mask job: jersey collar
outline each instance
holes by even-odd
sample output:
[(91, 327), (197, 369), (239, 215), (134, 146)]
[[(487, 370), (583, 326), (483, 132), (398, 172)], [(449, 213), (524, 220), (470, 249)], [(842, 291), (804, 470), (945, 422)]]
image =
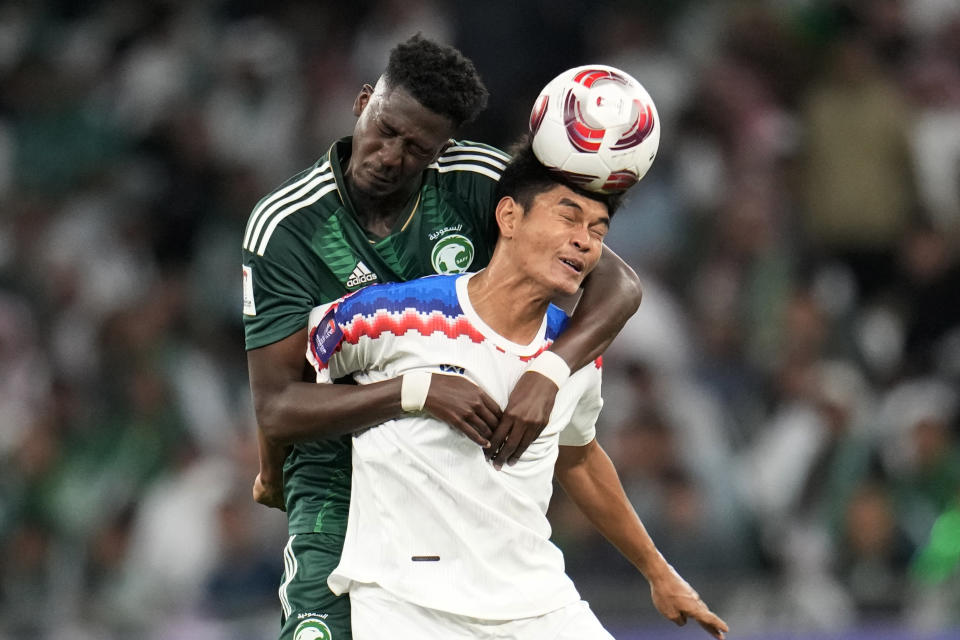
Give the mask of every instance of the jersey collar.
[(505, 352), (521, 357), (531, 357), (537, 354), (543, 347), (546, 331), (548, 318), (546, 313), (536, 335), (530, 343), (524, 345), (512, 341), (504, 337), (492, 329), (480, 316), (474, 308), (470, 300), (467, 286), (470, 279), (476, 274), (471, 273), (458, 276), (455, 284), (458, 301), (465, 316), (474, 327), (488, 340)]
[[(345, 209), (353, 220), (357, 220), (356, 210), (350, 198), (343, 173), (344, 168), (352, 152), (352, 136), (346, 136), (334, 142), (328, 151), (328, 155), (339, 195)], [(423, 183), (420, 188), (410, 211), (396, 222), (389, 235), (404, 231), (413, 219), (418, 210), (423, 193)], [(370, 244), (377, 244), (378, 240), (370, 240)]]
[(328, 151), (328, 156), (340, 199), (347, 211), (355, 218), (355, 209), (349, 197), (343, 173), (343, 164), (349, 159), (352, 148), (352, 137), (348, 136), (338, 140), (333, 143)]

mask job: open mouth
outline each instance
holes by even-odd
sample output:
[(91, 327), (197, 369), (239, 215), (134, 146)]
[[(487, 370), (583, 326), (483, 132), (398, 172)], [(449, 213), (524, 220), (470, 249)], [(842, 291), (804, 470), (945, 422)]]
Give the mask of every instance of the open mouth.
[(568, 267), (577, 273), (583, 273), (584, 265), (581, 261), (573, 259), (560, 257), (560, 261)]

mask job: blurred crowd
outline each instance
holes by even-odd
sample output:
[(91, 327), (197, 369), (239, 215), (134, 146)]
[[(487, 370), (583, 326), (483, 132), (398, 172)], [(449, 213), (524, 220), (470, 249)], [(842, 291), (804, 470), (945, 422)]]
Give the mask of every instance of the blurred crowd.
[[(392, 45), (416, 32), (456, 45), (475, 62), (491, 92), (490, 107), (464, 136), (504, 147), (525, 131), (529, 108), (543, 84), (565, 68), (593, 61), (619, 66), (641, 80), (656, 101), (663, 125), (659, 158), (614, 220), (608, 244), (640, 272), (645, 288), (643, 306), (605, 356), (605, 405), (598, 436), (620, 470), (628, 494), (664, 554), (739, 634), (775, 628), (835, 632), (883, 622), (916, 632), (960, 628), (960, 6), (954, 0), (522, 1), (361, 0), (342, 2), (223, 0), (0, 1), (0, 638), (264, 638), (276, 634), (285, 515), (253, 504), (250, 490), (257, 463), (240, 314), (240, 244), (246, 218), (258, 199), (353, 129), (352, 101), (363, 82), (374, 82)], [(558, 493), (549, 512), (571, 573), (602, 618), (641, 626), (656, 619), (643, 581)]]

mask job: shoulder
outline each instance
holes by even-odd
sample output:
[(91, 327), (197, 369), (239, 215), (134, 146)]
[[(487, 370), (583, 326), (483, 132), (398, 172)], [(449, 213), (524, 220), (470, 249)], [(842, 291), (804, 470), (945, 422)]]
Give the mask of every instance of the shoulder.
[(552, 342), (566, 329), (569, 323), (569, 318), (563, 310), (551, 303), (547, 312), (547, 324), (545, 337)]
[(309, 334), (312, 355), (320, 362), (326, 363), (342, 343), (350, 345), (359, 344), (362, 337), (378, 339), (384, 334), (402, 336), (412, 329), (424, 335), (431, 333), (437, 313), (453, 318), (460, 313), (455, 284), (458, 276), (436, 275), (405, 282), (371, 285), (330, 303), (316, 307), (311, 313)]
[(315, 164), (292, 177), (262, 198), (254, 207), (248, 219), (244, 234), (243, 249), (257, 255), (263, 255), (278, 227), (305, 211), (320, 212), (325, 217), (337, 209), (340, 205), (337, 181), (328, 154), (324, 154)]
[(339, 306), (338, 318), (349, 319), (358, 315), (371, 316), (382, 313), (400, 313), (410, 310), (421, 312), (442, 311), (447, 316), (458, 304), (456, 290), (456, 281), (459, 275), (433, 275), (403, 282), (380, 283), (366, 287), (344, 298)]
[[(567, 328), (571, 318), (560, 308), (551, 303), (547, 312), (547, 325), (545, 333), (545, 338), (551, 343), (557, 339)], [(580, 371), (589, 370), (593, 370), (599, 379), (599, 374), (602, 369), (602, 356), (598, 356), (591, 365), (583, 367)]]
[(438, 172), (441, 177), (456, 178), (472, 178), (479, 179), (486, 178), (498, 181), (502, 172), (510, 158), (505, 152), (493, 146), (478, 142), (451, 140), (452, 144), (445, 149), (437, 159), (429, 168)]

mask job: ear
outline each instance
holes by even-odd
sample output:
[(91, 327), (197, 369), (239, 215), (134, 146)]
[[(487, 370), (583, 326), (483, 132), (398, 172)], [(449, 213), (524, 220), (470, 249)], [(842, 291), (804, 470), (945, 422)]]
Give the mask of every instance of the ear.
[(523, 207), (515, 200), (509, 196), (505, 196), (497, 203), (495, 214), (500, 232), (500, 236), (508, 239), (513, 238), (516, 233), (518, 223), (523, 217)]
[(369, 102), (375, 88), (369, 84), (364, 84), (355, 100), (353, 107), (353, 112), (354, 116), (359, 117)]

